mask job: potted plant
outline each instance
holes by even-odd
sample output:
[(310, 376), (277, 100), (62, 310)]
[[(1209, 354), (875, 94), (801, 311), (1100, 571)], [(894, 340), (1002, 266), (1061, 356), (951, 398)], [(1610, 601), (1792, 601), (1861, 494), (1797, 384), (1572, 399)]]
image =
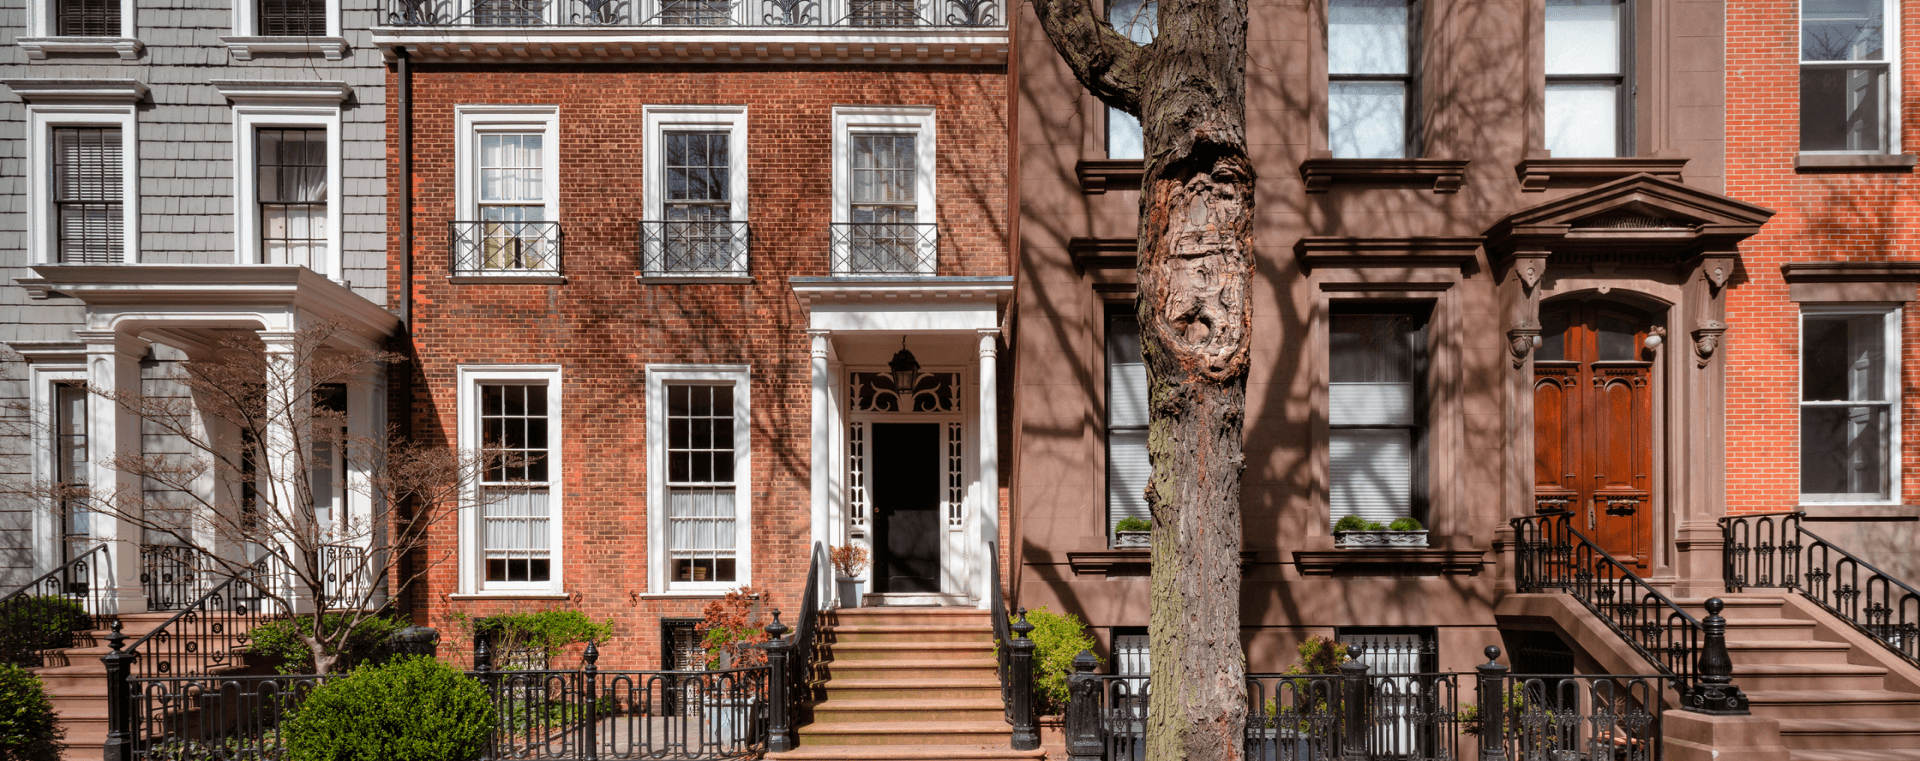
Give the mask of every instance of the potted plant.
[(833, 547), (830, 552), (830, 562), (835, 570), (837, 594), (840, 607), (861, 608), (865, 582), (859, 578), (869, 564), (869, 554), (865, 548), (855, 544), (849, 543)]
[(1150, 546), (1151, 523), (1140, 517), (1128, 517), (1118, 522), (1115, 526), (1115, 533), (1114, 546), (1118, 548), (1145, 548)]
[[(708, 657), (707, 670), (745, 669), (765, 665), (767, 660), (762, 644), (768, 640), (762, 615), (762, 591), (751, 586), (742, 586), (728, 592), (723, 598), (709, 603), (703, 611), (703, 620), (696, 628)], [(751, 696), (724, 694), (719, 689), (729, 685), (746, 685), (749, 675), (737, 673), (725, 676), (718, 675), (695, 677), (706, 681), (699, 691), (704, 697), (705, 720), (710, 726), (709, 737), (730, 745), (744, 744), (750, 728), (757, 725), (757, 700)]]
[(1335, 523), (1334, 532), (1337, 548), (1398, 548), (1427, 546), (1427, 532), (1418, 521), (1410, 517), (1399, 518), (1384, 526), (1357, 516), (1345, 516)]

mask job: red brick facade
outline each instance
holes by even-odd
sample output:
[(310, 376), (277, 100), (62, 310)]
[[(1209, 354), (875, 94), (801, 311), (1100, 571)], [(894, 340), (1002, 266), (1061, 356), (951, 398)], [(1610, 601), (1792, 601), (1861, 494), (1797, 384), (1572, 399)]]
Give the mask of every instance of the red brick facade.
[[(1761, 233), (1741, 246), (1742, 270), (1728, 298), (1728, 357), (1726, 431), (1728, 439), (1727, 500), (1729, 512), (1766, 512), (1795, 509), (1799, 504), (1799, 305), (1790, 300), (1781, 265), (1791, 262), (1828, 261), (1868, 262), (1920, 261), (1920, 185), (1911, 168), (1824, 170), (1795, 170), (1800, 121), (1799, 4), (1796, 0), (1739, 0), (1729, 4), (1727, 24), (1727, 194), (1778, 211)], [(1916, 60), (1920, 53), (1920, 3), (1903, 2), (1900, 30), (1888, 29), (1887, 38), (1901, 41), (1901, 91), (1889, 94), (1901, 112), (1898, 150), (1913, 151), (1920, 139)], [(1909, 308), (1902, 327), (1903, 440), (1913, 442), (1920, 411), (1920, 317)], [(1920, 503), (1920, 479), (1906, 477), (1899, 501)], [(1920, 461), (1920, 448), (1909, 443), (1903, 450), (1903, 470), (1911, 473)]]
[[(609, 66), (565, 67), (420, 65), (412, 73), (415, 218), (412, 424), (417, 438), (454, 441), (458, 366), (545, 363), (562, 367), (566, 600), (450, 600), (458, 585), (456, 528), (450, 521), (436, 530), (428, 561), (438, 561), (413, 598), (415, 617), (451, 635), (459, 631), (451, 615), (566, 607), (615, 624), (603, 667), (657, 667), (661, 655), (659, 617), (697, 617), (706, 599), (647, 599), (646, 370), (649, 362), (751, 365), (753, 585), (770, 590), (773, 607), (795, 612), (806, 566), (810, 515), (808, 317), (788, 285), (789, 276), (828, 276), (832, 114), (836, 105), (929, 106), (936, 110), (939, 276), (1009, 275), (1006, 257), (1008, 101), (1003, 67), (742, 68)], [(751, 283), (665, 284), (636, 282), (636, 221), (642, 217), (643, 105), (705, 103), (747, 106)], [(565, 245), (563, 284), (450, 282), (447, 222), (455, 218), (455, 106), (471, 104), (543, 104), (559, 106), (558, 189)]]

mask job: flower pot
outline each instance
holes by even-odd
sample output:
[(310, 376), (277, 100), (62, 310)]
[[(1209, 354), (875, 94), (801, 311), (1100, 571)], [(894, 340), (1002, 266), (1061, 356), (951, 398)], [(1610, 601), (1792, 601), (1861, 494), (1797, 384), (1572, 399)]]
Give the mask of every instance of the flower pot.
[(1149, 548), (1151, 531), (1116, 531), (1114, 542), (1115, 548)]
[(1382, 531), (1353, 531), (1335, 532), (1336, 546), (1340, 548), (1413, 548), (1426, 547), (1428, 530), (1406, 531), (1380, 530)]
[(856, 578), (836, 577), (836, 583), (840, 608), (861, 608), (864, 589), (864, 581)]

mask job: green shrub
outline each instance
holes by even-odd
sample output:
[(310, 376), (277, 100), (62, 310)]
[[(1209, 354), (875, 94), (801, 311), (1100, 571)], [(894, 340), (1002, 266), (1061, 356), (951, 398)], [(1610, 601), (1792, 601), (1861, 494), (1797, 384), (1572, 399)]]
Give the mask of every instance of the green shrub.
[[(278, 659), (277, 669), (280, 674), (311, 674), (316, 671), (312, 652), (302, 637), (312, 632), (313, 620), (309, 614), (271, 622), (255, 628), (250, 633), (249, 654)], [(407, 621), (380, 617), (372, 617), (361, 621), (347, 637), (332, 668), (333, 672), (345, 672), (377, 655), (385, 641), (395, 632), (409, 625)], [(351, 614), (329, 613), (324, 616), (323, 626), (330, 632), (346, 628)]]
[(74, 647), (74, 633), (93, 629), (93, 619), (79, 602), (60, 595), (30, 596), (23, 595), (0, 605), (0, 626), (10, 631), (27, 633), (25, 640), (31, 642), (30, 648), (35, 650)]
[(1289, 667), (1285, 673), (1296, 674), (1336, 675), (1340, 673), (1339, 666), (1348, 660), (1348, 645), (1319, 635), (1311, 635), (1296, 648), (1300, 660)]
[[(1027, 620), (1035, 629), (1028, 635), (1035, 645), (1033, 657), (1035, 709), (1039, 715), (1051, 715), (1063, 712), (1069, 700), (1068, 680), (1073, 671), (1073, 659), (1083, 651), (1093, 652), (1096, 643), (1078, 617), (1072, 613), (1056, 614), (1042, 607), (1026, 611)], [(1010, 623), (1018, 620), (1010, 617)]]
[(1423, 525), (1416, 519), (1409, 517), (1402, 517), (1391, 522), (1388, 526), (1388, 530), (1399, 531), (1417, 531), (1424, 530)]
[(1136, 517), (1128, 517), (1118, 522), (1115, 527), (1115, 531), (1151, 531), (1151, 526), (1150, 522), (1142, 518)]
[(59, 726), (50, 701), (37, 677), (23, 668), (9, 664), (0, 664), (0, 761), (60, 761), (64, 729)]
[[(508, 613), (474, 619), (471, 626), (471, 636), (487, 639), (495, 660), (494, 668), (502, 670), (521, 668), (544, 668), (550, 660), (571, 645), (584, 642), (605, 643), (612, 635), (612, 618), (600, 624), (576, 610), (549, 610), (536, 612)], [(524, 662), (516, 654), (533, 656), (539, 663)]]
[(1385, 528), (1381, 524), (1367, 520), (1358, 516), (1349, 515), (1342, 518), (1333, 525), (1336, 532), (1357, 531), (1379, 531)]
[(283, 728), (289, 761), (469, 761), (482, 754), (497, 718), (485, 685), (432, 658), (409, 655), (382, 666), (364, 666), (316, 688)]

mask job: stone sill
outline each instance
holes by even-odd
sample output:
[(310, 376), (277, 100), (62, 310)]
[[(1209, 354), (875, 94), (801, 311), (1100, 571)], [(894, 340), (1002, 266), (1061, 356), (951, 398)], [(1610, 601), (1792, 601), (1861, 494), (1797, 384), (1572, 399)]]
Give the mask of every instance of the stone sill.
[(1386, 548), (1370, 548), (1323, 550), (1298, 550), (1293, 553), (1296, 566), (1302, 575), (1332, 575), (1338, 572), (1366, 574), (1406, 571), (1423, 571), (1449, 575), (1475, 575), (1486, 565), (1485, 550), (1454, 550), (1427, 547), (1402, 549)]
[(1335, 182), (1374, 184), (1399, 184), (1413, 186), (1430, 184), (1434, 193), (1456, 193), (1463, 183), (1468, 160), (1430, 159), (1341, 159), (1320, 157), (1304, 160), (1299, 168), (1309, 194), (1327, 192)]
[(57, 36), (52, 37), (24, 37), (15, 39), (18, 46), (27, 53), (29, 60), (45, 60), (52, 53), (83, 54), (115, 53), (123, 60), (138, 60), (144, 46), (137, 38), (123, 37)]
[(1140, 188), (1144, 171), (1144, 160), (1137, 159), (1105, 160), (1082, 159), (1075, 164), (1075, 172), (1085, 194), (1102, 194), (1109, 190), (1136, 190)]
[(455, 284), (533, 284), (558, 285), (567, 283), (567, 276), (554, 274), (550, 275), (455, 275), (446, 276), (449, 282)]
[(1544, 157), (1526, 159), (1516, 164), (1516, 173), (1520, 179), (1522, 192), (1541, 192), (1546, 190), (1550, 182), (1558, 180), (1597, 181), (1611, 180), (1643, 173), (1680, 182), (1687, 158), (1620, 157), (1610, 158), (1558, 158)]
[(1800, 510), (1805, 512), (1805, 522), (1897, 521), (1902, 522), (1920, 521), (1920, 505), (1819, 503), (1801, 505)]
[[(1145, 548), (1133, 549), (1117, 549), (1097, 551), (1067, 552), (1068, 564), (1075, 575), (1110, 576), (1146, 576), (1151, 564), (1151, 550)], [(1242, 565), (1252, 562), (1257, 554), (1251, 550), (1244, 550), (1241, 554)]]
[(572, 595), (564, 593), (519, 592), (506, 591), (502, 592), (462, 593), (446, 595), (451, 600), (570, 600)]
[(701, 284), (753, 284), (757, 281), (751, 276), (710, 275), (700, 276), (654, 275), (638, 275), (635, 280), (641, 284), (658, 285)]
[(1903, 171), (1910, 170), (1916, 166), (1916, 155), (1912, 153), (1892, 154), (1826, 154), (1802, 153), (1795, 156), (1794, 166), (1797, 171)]
[(225, 36), (218, 38), (228, 49), (234, 59), (240, 61), (251, 61), (257, 55), (266, 53), (307, 55), (315, 53), (323, 54), (328, 61), (341, 61), (346, 51), (346, 40), (342, 37), (279, 37), (257, 36)]
[(1399, 268), (1432, 267), (1457, 268), (1465, 275), (1478, 263), (1477, 252), (1486, 240), (1482, 237), (1359, 238), (1351, 237), (1307, 236), (1295, 243), (1295, 256), (1303, 272), (1310, 273), (1315, 269), (1337, 266), (1361, 268)]

